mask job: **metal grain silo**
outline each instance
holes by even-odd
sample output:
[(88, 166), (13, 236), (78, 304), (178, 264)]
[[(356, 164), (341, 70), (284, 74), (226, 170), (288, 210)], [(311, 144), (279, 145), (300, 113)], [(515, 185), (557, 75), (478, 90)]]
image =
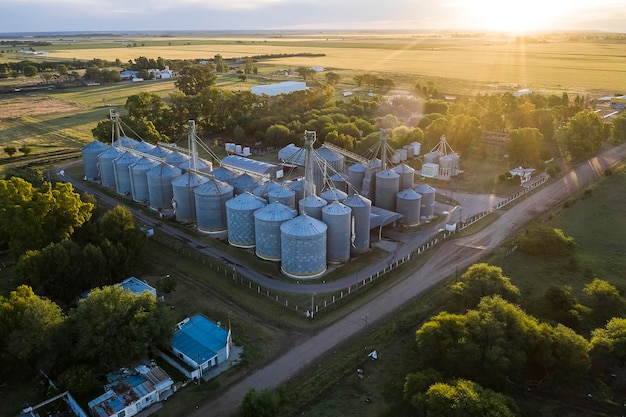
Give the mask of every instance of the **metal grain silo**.
[(406, 149), (404, 148), (399, 148), (401, 149), (397, 149), (396, 151), (399, 157), (400, 161), (404, 162), (405, 161), (406, 161), (408, 157), (408, 153)]
[(113, 165), (113, 161), (121, 156), (124, 153), (119, 148), (113, 147), (109, 147), (108, 149), (98, 155), (98, 163), (100, 170), (101, 185), (108, 187), (116, 187), (115, 174)]
[(165, 156), (165, 162), (174, 166), (178, 166), (180, 164), (190, 159), (191, 158), (187, 155), (177, 151), (173, 151), (171, 152)]
[(347, 175), (340, 173), (336, 173), (330, 176), (330, 180), (335, 188), (340, 191), (347, 192), (348, 190), (348, 180)]
[(233, 246), (244, 248), (251, 248), (255, 246), (255, 223), (254, 212), (262, 207), (266, 204), (264, 199), (253, 195), (249, 192), (244, 192), (231, 199), (226, 202), (226, 208), (228, 231), (228, 242)]
[(422, 196), (413, 189), (409, 188), (401, 191), (397, 194), (396, 207), (397, 212), (403, 215), (403, 217), (400, 222), (409, 226), (413, 226), (419, 224), (420, 221), (421, 205)]
[(408, 145), (413, 147), (413, 155), (416, 156), (420, 155), (421, 151), (421, 145), (420, 143), (415, 141)]
[(227, 230), (226, 202), (234, 197), (233, 187), (226, 183), (215, 179), (210, 179), (194, 189), (197, 223), (197, 227), (199, 231), (206, 232), (210, 234), (220, 233)]
[(351, 236), (351, 208), (339, 202), (335, 201), (330, 203), (322, 208), (322, 220), (328, 226), (327, 235), (327, 263), (344, 263), (350, 260)]
[(361, 195), (355, 194), (345, 199), (343, 204), (351, 208), (352, 212), (353, 225), (352, 226), (352, 247), (351, 249), (353, 253), (357, 254), (369, 251), (370, 237), (370, 225), (371, 201)]
[(363, 164), (359, 163), (353, 165), (348, 168), (348, 183), (349, 181), (348, 190), (348, 194), (352, 195), (361, 191), (361, 189), (365, 173), (366, 168)]
[(281, 185), (274, 181), (267, 181), (260, 185), (257, 185), (252, 191), (252, 192), (255, 196), (260, 197), (266, 199), (269, 204), (268, 195), (269, 191), (275, 188), (279, 188), (282, 186)]
[(421, 212), (420, 214), (421, 218), (429, 219), (434, 216), (435, 194), (435, 189), (427, 184), (420, 184), (413, 189), (422, 196), (421, 201)]
[(196, 207), (194, 189), (210, 179), (196, 173), (188, 172), (181, 175), (172, 181), (173, 198), (172, 202), (175, 212), (175, 217), (177, 221), (184, 222), (196, 222)]
[(112, 142), (112, 146), (115, 147), (121, 147), (133, 149), (140, 142), (135, 139), (131, 138), (127, 136), (122, 136)]
[(133, 150), (143, 153), (149, 154), (149, 152), (153, 150), (156, 146), (144, 141), (139, 141), (133, 146)]
[(137, 202), (149, 202), (149, 190), (147, 176), (147, 172), (159, 164), (158, 162), (147, 157), (143, 157), (129, 167), (132, 196), (133, 200)]
[(327, 201), (328, 205), (329, 204), (336, 201), (343, 202), (347, 197), (348, 196), (345, 192), (338, 190), (334, 188), (329, 188), (331, 189), (324, 190), (320, 195), (320, 197)]
[(168, 149), (161, 146), (157, 146), (151, 150), (147, 152), (148, 154), (156, 157), (157, 158), (164, 158), (171, 153), (172, 153), (172, 151)]
[(296, 279), (309, 279), (316, 278), (324, 274), (327, 268), (326, 259), (327, 225), (323, 222), (310, 216), (303, 214), (281, 224), (280, 228), (281, 232), (281, 271), (287, 276)]
[(412, 159), (415, 155), (414, 154), (414, 147), (411, 145), (407, 145), (403, 146), (403, 149), (406, 149), (407, 153), (407, 157), (408, 159)]
[(324, 146), (323, 146), (314, 151), (317, 157), (313, 167), (313, 176), (317, 191), (326, 188), (327, 179), (335, 172), (342, 172), (344, 168), (344, 156)]
[(174, 207), (172, 206), (173, 192), (172, 181), (180, 176), (183, 172), (178, 168), (164, 162), (158, 163), (158, 165), (146, 172), (146, 176), (148, 184), (149, 199), (150, 203), (150, 208), (160, 212), (164, 210), (170, 210)]
[(129, 166), (139, 161), (141, 157), (129, 151), (127, 151), (113, 161), (113, 165), (115, 176), (116, 192), (121, 195), (131, 195), (132, 191)]
[(321, 220), (322, 216), (322, 207), (326, 205), (327, 201), (322, 198), (315, 195), (309, 195), (299, 201), (299, 210), (301, 214), (305, 214), (316, 219)]
[(299, 201), (304, 198), (305, 179), (298, 179), (288, 183), (287, 186), (295, 192), (295, 197), (297, 201)]
[(238, 195), (246, 192), (251, 191), (257, 186), (258, 182), (257, 178), (253, 177), (246, 173), (245, 173), (238, 176), (228, 183), (233, 186), (235, 195)]
[(82, 148), (82, 155), (85, 175), (85, 179), (89, 181), (96, 181), (100, 180), (100, 174), (98, 160), (98, 155), (104, 152), (111, 147), (102, 142), (98, 141), (94, 141)]
[(295, 208), (295, 204), (296, 192), (290, 188), (281, 184), (280, 186), (272, 189), (268, 193), (268, 202), (279, 202), (291, 208)]
[(281, 261), (281, 224), (296, 217), (297, 213), (295, 209), (278, 202), (273, 202), (254, 212), (255, 224), (255, 232), (256, 254), (261, 259), (272, 261)]
[(409, 189), (413, 187), (413, 183), (415, 170), (409, 166), (405, 164), (401, 164), (394, 167), (393, 171), (400, 175), (400, 190)]
[[(195, 170), (198, 171), (208, 173), (212, 171), (213, 167), (212, 163), (203, 159), (197, 158), (195, 161)], [(193, 167), (194, 163), (193, 159), (189, 159), (184, 161), (177, 165), (183, 172), (187, 172)]]
[(237, 175), (232, 171), (227, 168), (223, 167), (220, 166), (209, 172), (216, 179), (221, 180), (219, 181), (229, 182), (233, 180)]
[(396, 196), (400, 188), (400, 175), (392, 170), (389, 169), (376, 173), (375, 199), (375, 206), (395, 212)]
[(440, 157), (440, 152), (438, 151), (434, 151), (424, 155), (424, 163), (438, 163), (439, 155)]

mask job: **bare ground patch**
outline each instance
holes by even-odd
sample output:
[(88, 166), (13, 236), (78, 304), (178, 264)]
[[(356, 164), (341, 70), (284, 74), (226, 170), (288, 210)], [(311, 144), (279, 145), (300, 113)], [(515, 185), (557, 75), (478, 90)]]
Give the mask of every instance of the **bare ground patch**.
[(84, 107), (76, 103), (66, 101), (43, 95), (24, 95), (22, 96), (14, 96), (0, 99), (0, 118), (13, 118), (25, 116), (30, 116), (54, 113), (59, 113), (78, 110)]

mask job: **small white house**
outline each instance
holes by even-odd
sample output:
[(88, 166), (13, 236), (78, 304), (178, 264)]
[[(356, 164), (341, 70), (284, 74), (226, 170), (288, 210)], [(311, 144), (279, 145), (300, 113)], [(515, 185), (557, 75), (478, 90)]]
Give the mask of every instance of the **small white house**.
[(422, 166), (422, 170), (421, 175), (425, 177), (428, 177), (433, 178), (437, 176), (439, 172), (439, 164), (433, 163), (424, 163)]
[(523, 184), (527, 182), (531, 179), (532, 175), (532, 173), (536, 170), (533, 168), (525, 168), (519, 167), (513, 169), (509, 171), (510, 175), (513, 177), (517, 175), (520, 179), (520, 184)]
[(174, 392), (173, 381), (166, 372), (155, 364), (148, 365), (140, 365), (134, 368), (121, 368), (119, 371), (107, 374), (108, 383), (104, 388), (106, 392), (88, 403), (89, 411), (92, 417), (131, 417), (136, 415), (150, 407), (154, 404), (167, 399)]

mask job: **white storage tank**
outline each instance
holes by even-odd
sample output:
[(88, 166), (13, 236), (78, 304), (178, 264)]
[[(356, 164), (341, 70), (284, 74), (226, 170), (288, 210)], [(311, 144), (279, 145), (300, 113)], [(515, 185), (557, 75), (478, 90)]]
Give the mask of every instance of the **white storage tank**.
[(194, 189), (210, 179), (195, 173), (188, 172), (181, 175), (172, 181), (173, 197), (172, 203), (174, 207), (176, 220), (180, 222), (196, 222), (196, 207)]
[(118, 194), (131, 196), (132, 191), (131, 184), (130, 171), (129, 169), (131, 165), (139, 161), (141, 158), (137, 155), (129, 151), (125, 152), (113, 161), (113, 166), (115, 177), (116, 190)]
[(226, 183), (215, 179), (209, 179), (207, 182), (193, 189), (195, 197), (197, 224), (198, 230), (210, 234), (218, 234), (227, 230), (227, 219), (225, 203), (233, 197), (233, 187)]
[(291, 208), (295, 208), (295, 204), (296, 192), (290, 188), (283, 185), (279, 185), (279, 187), (273, 188), (268, 192), (268, 203), (279, 202)]
[(297, 213), (295, 209), (278, 202), (272, 202), (254, 212), (255, 226), (255, 239), (256, 247), (255, 251), (257, 256), (262, 259), (272, 261), (281, 261), (281, 232), (280, 228), (281, 224), (296, 217)]
[(438, 151), (434, 151), (424, 155), (424, 163), (438, 163), (438, 161), (440, 154)]
[(327, 262), (333, 264), (347, 263), (350, 259), (351, 237), (351, 208), (339, 202), (335, 201), (330, 203), (322, 208), (322, 220), (328, 226), (327, 235)]
[(352, 246), (351, 251), (356, 254), (363, 253), (369, 251), (370, 239), (370, 225), (371, 201), (361, 195), (355, 194), (343, 200), (345, 205), (351, 208), (353, 221), (351, 242)]
[(420, 223), (421, 216), (421, 202), (422, 196), (413, 189), (409, 188), (401, 191), (397, 194), (396, 207), (397, 212), (403, 215), (403, 218), (399, 220), (402, 223), (409, 226), (414, 226)]
[(100, 173), (98, 161), (98, 155), (104, 152), (110, 148), (110, 146), (102, 142), (98, 141), (94, 141), (82, 148), (82, 155), (85, 174), (85, 179), (89, 181), (96, 181), (100, 180)]
[(393, 164), (397, 164), (401, 162), (400, 156), (398, 152), (396, 151), (395, 151), (391, 154), (390, 158), (390, 162)]
[(421, 201), (421, 210), (420, 214), (421, 218), (425, 219), (429, 219), (434, 216), (435, 196), (435, 189), (427, 184), (420, 184), (413, 189), (422, 196)]
[(397, 149), (396, 151), (399, 157), (400, 161), (404, 162), (405, 161), (406, 161), (408, 157), (408, 153), (406, 149), (404, 148), (399, 148), (401, 149)]
[(228, 231), (228, 242), (233, 246), (243, 248), (251, 248), (255, 246), (255, 223), (254, 212), (266, 205), (265, 199), (255, 196), (249, 192), (245, 192), (231, 199), (226, 202), (226, 208)]
[(416, 156), (420, 155), (421, 151), (421, 145), (420, 143), (415, 141), (410, 144), (413, 148), (413, 152), (414, 156)]
[(363, 181), (365, 173), (366, 168), (363, 164), (360, 163), (352, 165), (348, 168), (348, 183), (349, 181), (348, 190), (348, 194), (352, 195), (361, 191)]
[(338, 190), (334, 188), (329, 188), (331, 189), (324, 190), (320, 195), (320, 197), (327, 201), (328, 205), (329, 204), (336, 201), (341, 202), (342, 202), (349, 196), (345, 192)]
[(152, 159), (145, 157), (143, 157), (129, 167), (132, 195), (133, 200), (137, 202), (149, 202), (149, 192), (147, 176), (147, 172), (159, 164), (159, 163)]
[(439, 165), (434, 163), (424, 163), (422, 166), (422, 176), (432, 178), (438, 176), (439, 172)]
[(327, 268), (326, 259), (327, 225), (322, 221), (306, 215), (300, 215), (281, 224), (281, 271), (287, 276), (296, 279), (311, 279), (316, 278), (324, 274)]
[(395, 211), (396, 195), (399, 191), (400, 185), (400, 176), (392, 170), (388, 169), (377, 173), (376, 177), (375, 200), (376, 206), (391, 211)]
[(98, 155), (98, 163), (100, 171), (101, 184), (106, 187), (116, 187), (115, 174), (113, 165), (113, 161), (118, 158), (124, 153), (118, 147), (109, 147), (108, 149)]
[(214, 178), (228, 183), (238, 176), (231, 170), (227, 168), (219, 166), (211, 171), (210, 172), (210, 173)]
[(322, 207), (326, 205), (327, 201), (322, 198), (315, 195), (309, 195), (299, 201), (299, 211), (301, 214), (305, 214), (316, 219), (321, 220), (322, 216)]
[(411, 159), (415, 156), (414, 153), (414, 149), (412, 145), (406, 145), (402, 147), (404, 148), (402, 149), (406, 149), (407, 155), (407, 159)]
[(228, 183), (233, 186), (235, 195), (238, 195), (249, 191), (251, 192), (258, 184), (258, 180), (250, 175), (246, 173), (244, 173), (235, 178)]
[(172, 181), (180, 176), (183, 172), (178, 168), (163, 162), (146, 172), (148, 187), (150, 206), (153, 209), (160, 212), (164, 210), (170, 210), (174, 207), (172, 206), (173, 192)]
[(405, 164), (400, 164), (393, 168), (393, 171), (400, 175), (400, 190), (403, 190), (412, 188), (414, 184), (413, 183), (415, 170), (409, 166)]

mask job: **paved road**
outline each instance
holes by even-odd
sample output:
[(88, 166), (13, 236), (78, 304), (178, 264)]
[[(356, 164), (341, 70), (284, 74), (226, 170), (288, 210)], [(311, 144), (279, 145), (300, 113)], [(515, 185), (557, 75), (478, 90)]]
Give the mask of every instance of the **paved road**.
[[(626, 158), (626, 144), (610, 149), (578, 166), (574, 171), (535, 193), (503, 213), (498, 220), (476, 234), (441, 244), (431, 258), (417, 271), (376, 298), (349, 314), (341, 320), (306, 339), (278, 359), (234, 385), (212, 402), (203, 405), (188, 417), (228, 416), (236, 410), (250, 388), (263, 389), (276, 387), (286, 382), (333, 348), (361, 331), (364, 325), (363, 317), (367, 316), (368, 323), (373, 324), (394, 312), (458, 270), (465, 268), (478, 260), (496, 247), (516, 230), (546, 210), (562, 201), (569, 195), (602, 175), (607, 169)], [(303, 286), (274, 280), (238, 264), (237, 269), (262, 285), (279, 290), (305, 293), (331, 291), (336, 283)], [(184, 241), (203, 249), (207, 253), (222, 259), (229, 259), (224, 254), (179, 230), (134, 211), (135, 215), (144, 222), (173, 235)], [(120, 204), (117, 200), (102, 194), (86, 183), (63, 177), (61, 168), (57, 173), (64, 178), (72, 182), (75, 188), (87, 191), (111, 205)], [(403, 244), (393, 253), (388, 254), (383, 262), (387, 263), (413, 252), (421, 243), (415, 238), (411, 244)], [(343, 282), (338, 288), (344, 288), (356, 279), (352, 276), (335, 282)]]
[(278, 359), (252, 374), (233, 386), (213, 401), (203, 405), (187, 417), (228, 416), (236, 410), (249, 389), (254, 388), (258, 390), (276, 387), (293, 377), (333, 348), (361, 331), (364, 325), (363, 318), (367, 315), (368, 322), (372, 324), (389, 315), (453, 273), (470, 265), (494, 249), (508, 236), (541, 213), (559, 203), (576, 190), (587, 185), (594, 179), (602, 176), (605, 170), (626, 158), (626, 143), (604, 152), (599, 156), (579, 165), (574, 171), (535, 193), (503, 213), (498, 220), (476, 234), (446, 242), (439, 246), (436, 252), (420, 269), (373, 300), (349, 314), (341, 320), (303, 341)]

